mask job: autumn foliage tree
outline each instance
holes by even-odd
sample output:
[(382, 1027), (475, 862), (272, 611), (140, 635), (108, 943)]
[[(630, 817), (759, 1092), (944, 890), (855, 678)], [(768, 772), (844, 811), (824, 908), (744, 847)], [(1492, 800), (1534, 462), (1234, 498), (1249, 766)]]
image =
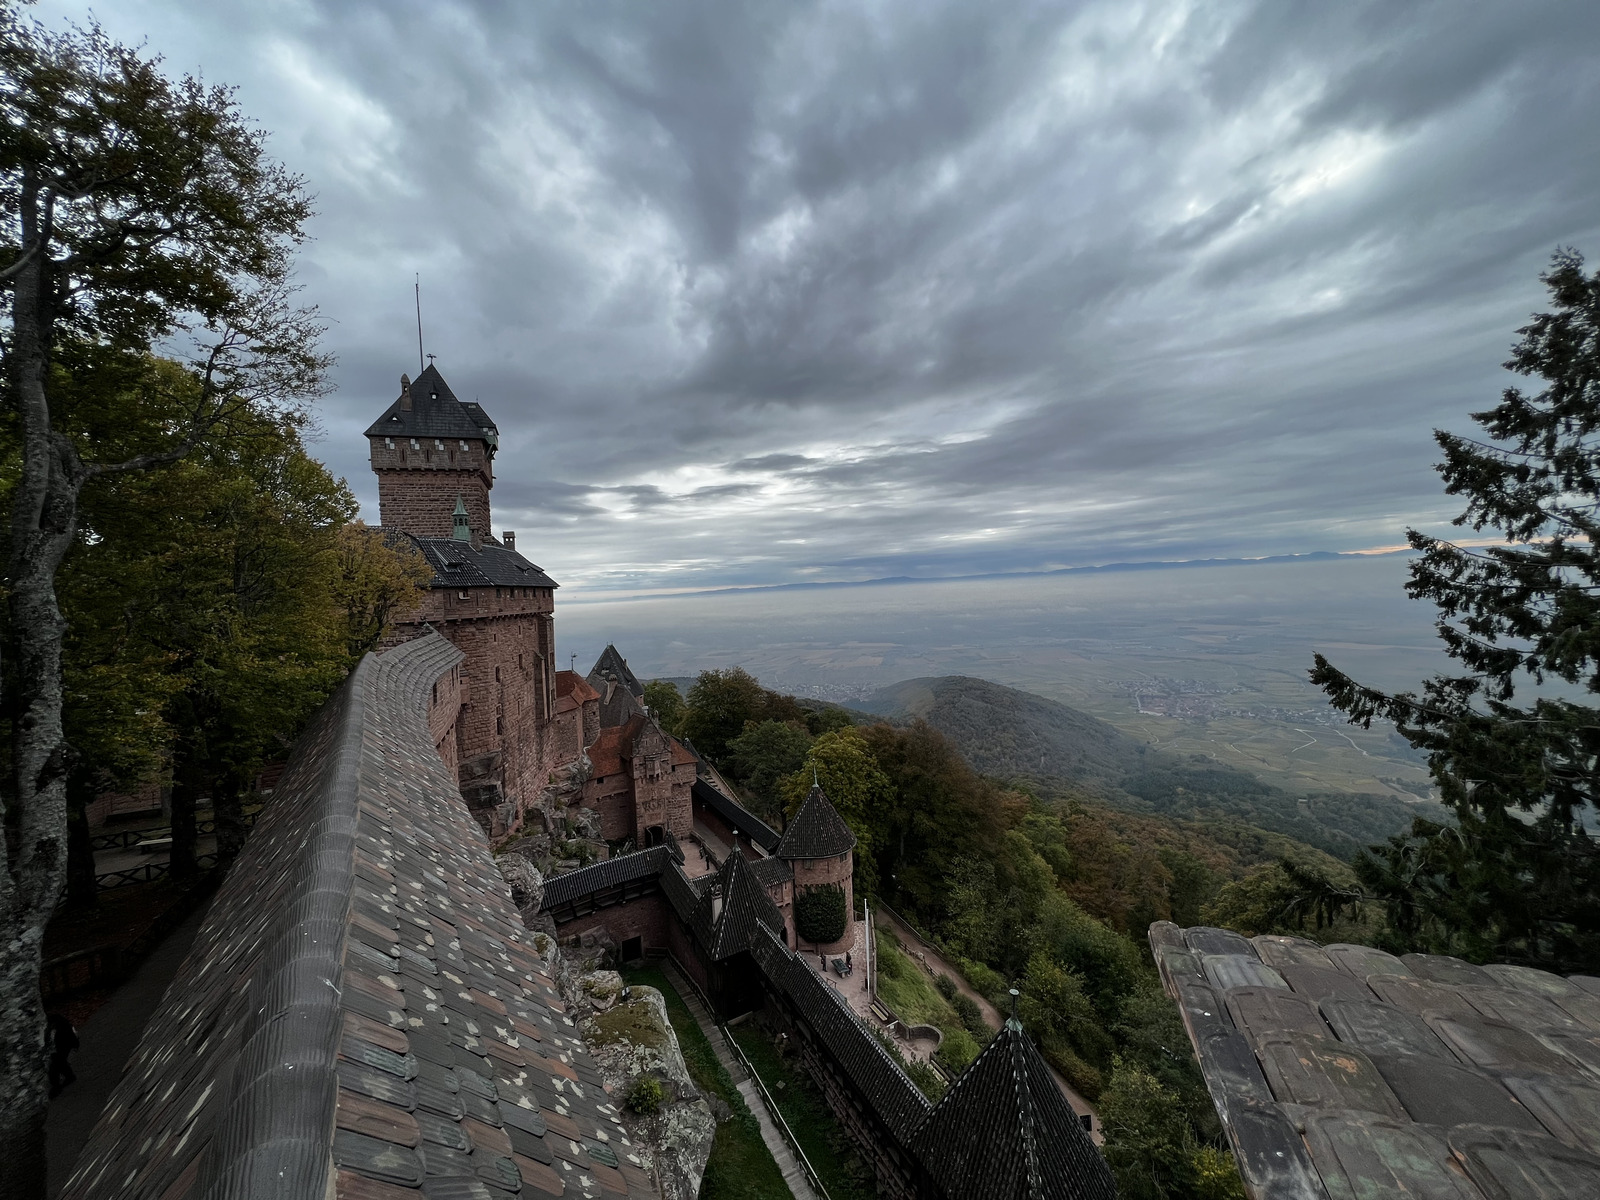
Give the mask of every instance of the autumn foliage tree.
[(1426, 680), (1419, 693), (1388, 694), (1362, 685), (1318, 655), (1310, 677), (1354, 723), (1390, 720), (1404, 738), (1428, 754), (1431, 771), (1455, 821), (1448, 825), (1422, 821), (1358, 861), (1361, 880), (1385, 902), (1391, 935), (1399, 946), (1526, 963), (1565, 972), (1600, 970), (1600, 853), (1586, 829), (1600, 797), (1600, 554), (1600, 274), (1588, 275), (1577, 252), (1560, 251), (1543, 277), (1553, 306), (1522, 329), (1506, 368), (1544, 382), (1536, 395), (1508, 387), (1495, 407), (1473, 414), (1483, 437), (1437, 432), (1445, 491), (1467, 502), (1454, 524), (1497, 539), (1482, 550), (1409, 531), (1417, 555), (1407, 587), (1410, 596), (1435, 603), (1443, 648), (1462, 669)]

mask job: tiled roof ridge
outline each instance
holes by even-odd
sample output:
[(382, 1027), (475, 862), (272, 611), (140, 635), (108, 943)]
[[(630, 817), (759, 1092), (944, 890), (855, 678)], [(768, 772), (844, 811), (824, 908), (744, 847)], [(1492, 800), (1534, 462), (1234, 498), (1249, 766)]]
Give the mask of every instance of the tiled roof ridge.
[(1006, 1020), (1004, 1028), (1010, 1049), (1011, 1066), (1018, 1116), (1019, 1131), (1030, 1191), (1042, 1194), (1043, 1180), (1039, 1159), (1036, 1131), (1036, 1118), (1031, 1092), (1026, 1084), (1026, 1047), (1020, 1042), (1023, 1036), (1021, 1024), (1013, 1017)]
[[(367, 688), (379, 660), (364, 657), (297, 743), (274, 795), (209, 910), (195, 941), (204, 946), (207, 933), (230, 924), (237, 910), (255, 904), (253, 860), (283, 849), (277, 827), (299, 821), (306, 831), (300, 847), (316, 842), (317, 851), (300, 856), (310, 867), (299, 879), (287, 906), (301, 918), (277, 925), (272, 946), (257, 958), (246, 985), (257, 1006), (254, 1031), (233, 1061), (223, 1061), (205, 1086), (191, 1119), (211, 1126), (210, 1144), (200, 1158), (192, 1195), (320, 1195), (329, 1177), (337, 1079), (334, 1064), (343, 1019), (337, 986), (345, 945), (345, 912), (324, 913), (318, 897), (349, 896), (354, 870), (355, 833)], [(187, 959), (153, 1016), (87, 1142), (61, 1197), (92, 1197), (127, 1188), (130, 1179), (106, 1179), (123, 1144), (145, 1134), (160, 1150), (167, 1134), (192, 1132), (140, 1124), (150, 1111), (133, 1109), (158, 1082), (167, 1056), (186, 1049), (185, 1020), (193, 1011), (183, 984), (206, 974), (213, 964)], [(319, 1053), (286, 1055), (280, 1034), (292, 1026), (300, 1039), (310, 1027)], [(338, 738), (331, 771), (323, 768), (317, 751), (329, 735)], [(218, 1102), (205, 1107), (215, 1089)]]
[[(800, 962), (775, 929), (765, 928), (756, 932), (749, 950), (760, 968), (816, 1028), (819, 1035), (829, 1039), (837, 1062), (869, 1101), (878, 1117), (905, 1143), (924, 1122), (930, 1109), (929, 1101), (906, 1073), (903, 1065), (860, 1020), (837, 991), (827, 985), (810, 967)], [(885, 1084), (898, 1095), (884, 1095)], [(842, 1044), (846, 1038), (854, 1041), (854, 1047)]]

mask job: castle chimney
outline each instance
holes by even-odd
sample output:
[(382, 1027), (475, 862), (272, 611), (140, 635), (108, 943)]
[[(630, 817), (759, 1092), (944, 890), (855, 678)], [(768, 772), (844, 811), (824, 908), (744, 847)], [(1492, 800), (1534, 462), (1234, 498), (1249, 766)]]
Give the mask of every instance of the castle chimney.
[(401, 411), (412, 411), (413, 406), (410, 388), (410, 380), (408, 375), (403, 374), (401, 380), (401, 388), (400, 405)]
[(515, 532), (510, 530), (503, 531), (502, 540), (506, 549), (511, 550), (515, 550)]

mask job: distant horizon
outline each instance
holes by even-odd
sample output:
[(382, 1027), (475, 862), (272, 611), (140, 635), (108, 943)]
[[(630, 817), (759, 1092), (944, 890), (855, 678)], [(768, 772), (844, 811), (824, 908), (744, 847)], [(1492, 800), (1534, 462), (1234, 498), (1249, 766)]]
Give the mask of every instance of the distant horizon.
[[(1375, 558), (1403, 556), (1415, 553), (1408, 545), (1344, 551), (1314, 551), (1245, 557), (1220, 557), (1160, 560), (1125, 560), (1054, 568), (931, 576), (895, 576), (856, 580), (813, 581), (668, 590), (660, 589), (642, 592), (577, 590), (558, 600), (558, 606), (729, 595), (912, 584), (970, 582), (1012, 579), (1027, 579), (1065, 575), (1184, 568), (1252, 566), (1345, 559), (1369, 560)], [(1478, 545), (1484, 538), (1456, 543)]]

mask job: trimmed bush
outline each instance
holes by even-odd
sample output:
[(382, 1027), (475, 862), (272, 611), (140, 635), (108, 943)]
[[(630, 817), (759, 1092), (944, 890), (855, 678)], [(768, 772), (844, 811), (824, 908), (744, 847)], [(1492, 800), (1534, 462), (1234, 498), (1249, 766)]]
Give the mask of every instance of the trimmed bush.
[(956, 984), (948, 975), (940, 973), (936, 978), (935, 985), (940, 994), (947, 1000), (954, 1002), (956, 997), (960, 994)]
[(795, 900), (795, 919), (797, 935), (801, 941), (813, 943), (833, 943), (843, 937), (848, 921), (843, 888), (838, 885), (818, 885), (799, 893)]

